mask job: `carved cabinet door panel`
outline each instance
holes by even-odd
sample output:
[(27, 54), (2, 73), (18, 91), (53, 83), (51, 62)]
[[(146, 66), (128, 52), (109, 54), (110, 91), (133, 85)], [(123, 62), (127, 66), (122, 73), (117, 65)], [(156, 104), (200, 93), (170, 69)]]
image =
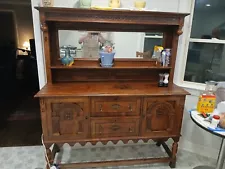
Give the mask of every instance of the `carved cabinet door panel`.
[(156, 97), (146, 98), (144, 100), (144, 105), (142, 115), (142, 135), (145, 136), (150, 136), (154, 137), (161, 136), (166, 136), (175, 135), (178, 133), (180, 125), (178, 124), (181, 124), (183, 111), (180, 110), (180, 99), (179, 97), (171, 96), (164, 96), (160, 97)]
[(48, 99), (48, 118), (49, 136), (62, 138), (85, 138), (88, 136), (89, 120), (89, 104), (88, 98), (83, 97), (85, 98), (80, 97), (82, 98), (76, 98), (54, 99)]

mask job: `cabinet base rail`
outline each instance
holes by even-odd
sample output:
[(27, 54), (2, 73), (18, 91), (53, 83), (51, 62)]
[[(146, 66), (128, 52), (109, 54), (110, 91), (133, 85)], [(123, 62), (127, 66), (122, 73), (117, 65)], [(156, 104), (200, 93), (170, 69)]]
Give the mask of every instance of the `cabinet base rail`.
[(124, 160), (106, 161), (94, 162), (80, 163), (62, 164), (59, 166), (63, 169), (78, 168), (87, 168), (98, 167), (115, 166), (119, 166), (130, 165), (141, 164), (158, 163), (166, 163), (171, 161), (170, 157), (165, 157), (163, 158), (152, 158), (140, 159)]
[[(79, 168), (90, 168), (97, 167), (116, 166), (123, 166), (141, 164), (160, 163), (166, 163), (168, 162), (170, 167), (173, 168), (177, 167), (176, 166), (176, 155), (178, 146), (178, 142), (174, 142), (172, 146), (172, 150), (170, 150), (166, 143), (162, 141), (160, 141), (155, 144), (158, 146), (162, 146), (165, 150), (168, 155), (168, 157), (150, 158), (139, 159), (121, 160), (104, 161), (88, 162), (75, 163), (65, 164), (60, 164), (60, 168), (62, 169)], [(47, 157), (46, 161), (49, 161), (51, 166), (54, 162), (55, 156), (60, 150), (57, 144), (54, 144), (53, 148), (51, 151), (49, 147), (46, 147)], [(46, 164), (46, 169), (50, 169), (48, 164), (47, 166)]]

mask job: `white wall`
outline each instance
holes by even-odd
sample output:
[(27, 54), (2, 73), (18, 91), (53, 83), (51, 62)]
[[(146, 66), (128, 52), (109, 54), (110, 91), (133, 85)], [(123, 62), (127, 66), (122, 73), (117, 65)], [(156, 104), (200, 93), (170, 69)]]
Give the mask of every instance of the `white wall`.
[[(199, 91), (195, 90), (189, 90), (192, 95), (187, 97), (185, 104), (184, 118), (183, 123), (181, 140), (179, 145), (181, 149), (185, 149), (193, 152), (211, 157), (216, 158), (220, 143), (220, 139), (204, 131), (195, 125), (191, 120), (189, 116), (188, 111), (192, 108), (197, 104), (197, 96), (199, 95)], [(152, 0), (147, 2), (147, 8), (151, 9), (169, 12), (191, 12), (192, 0), (187, 1), (187, 0)], [(40, 86), (42, 87), (45, 83), (45, 77), (46, 79), (44, 68), (43, 54), (40, 27), (38, 12), (35, 10), (33, 10), (34, 29), (36, 42), (36, 46), (38, 54), (38, 60), (39, 74)], [(176, 65), (175, 76), (176, 77), (183, 75), (179, 70), (181, 70), (180, 67), (184, 66), (183, 63), (184, 51), (188, 44), (188, 37), (190, 29), (190, 17), (186, 17), (185, 21), (184, 30), (184, 34), (180, 37), (178, 49), (178, 53)], [(114, 39), (118, 41), (117, 47), (118, 52), (123, 50), (124, 56), (132, 55), (134, 51), (124, 52), (124, 47), (129, 46), (124, 44), (124, 39), (118, 36)], [(72, 0), (55, 0), (55, 6), (70, 7), (76, 6), (76, 1)], [(123, 7), (127, 7), (132, 6), (133, 0), (122, 0)], [(97, 5), (102, 4), (106, 6), (108, 1), (98, 0), (92, 0)], [(136, 35), (131, 35), (129, 40), (134, 46), (136, 42), (131, 40), (136, 38)], [(39, 0), (32, 0), (32, 6), (35, 6), (41, 3)], [(177, 83), (177, 79), (175, 78), (175, 83)]]
[[(6, 10), (12, 11), (14, 12), (16, 21), (15, 22), (16, 26), (17, 38), (18, 47), (23, 48), (23, 43), (26, 41), (28, 41), (34, 37), (33, 28), (31, 5), (27, 4), (16, 4), (10, 3), (9, 5), (9, 2), (5, 4), (2, 1), (0, 4), (0, 12), (2, 9), (2, 11)], [(4, 24), (3, 22), (2, 24)]]

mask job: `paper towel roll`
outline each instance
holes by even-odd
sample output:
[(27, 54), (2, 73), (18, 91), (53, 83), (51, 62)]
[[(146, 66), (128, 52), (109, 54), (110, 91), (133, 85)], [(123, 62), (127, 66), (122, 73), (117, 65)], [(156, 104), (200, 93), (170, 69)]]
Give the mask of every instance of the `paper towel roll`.
[(225, 101), (221, 102), (217, 105), (217, 110), (221, 113), (225, 112)]

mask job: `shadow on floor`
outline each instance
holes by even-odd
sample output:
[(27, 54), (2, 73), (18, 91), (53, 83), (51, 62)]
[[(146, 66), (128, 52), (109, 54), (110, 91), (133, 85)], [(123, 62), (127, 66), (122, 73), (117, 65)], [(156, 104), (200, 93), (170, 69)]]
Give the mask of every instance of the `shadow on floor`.
[(34, 120), (21, 120), (9, 121), (7, 125), (4, 129), (0, 130), (0, 137), (1, 135), (0, 143), (0, 147), (22, 146), (26, 146), (41, 145), (41, 133), (42, 135), (41, 123), (40, 119), (36, 119)]

